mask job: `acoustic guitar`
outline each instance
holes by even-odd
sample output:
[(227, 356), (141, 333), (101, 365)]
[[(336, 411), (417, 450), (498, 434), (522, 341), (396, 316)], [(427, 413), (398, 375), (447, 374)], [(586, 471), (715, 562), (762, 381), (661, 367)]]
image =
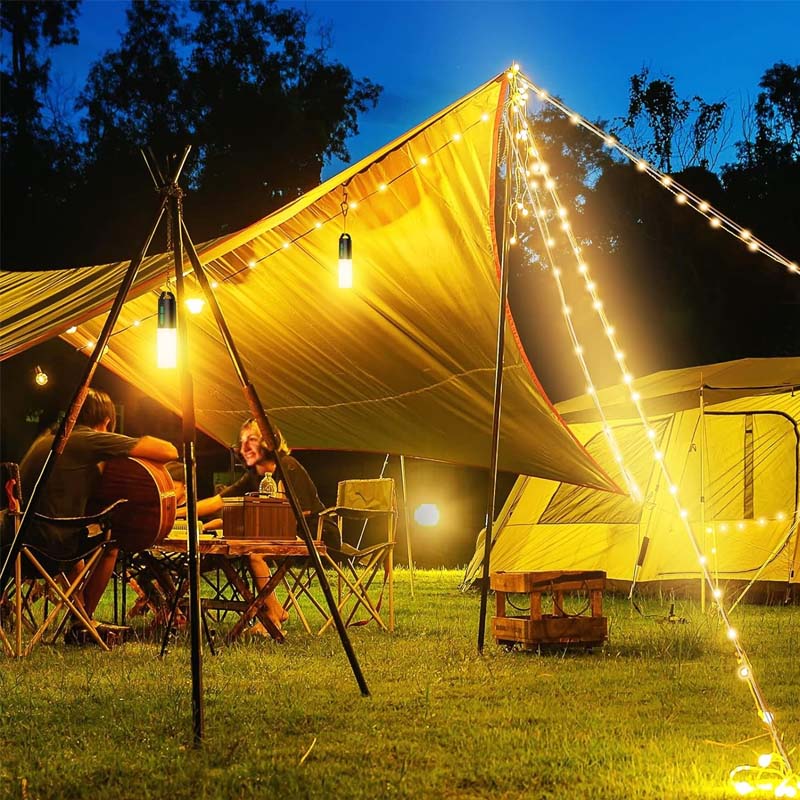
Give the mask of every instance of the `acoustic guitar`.
[(128, 457), (106, 460), (99, 487), (88, 504), (87, 514), (95, 513), (120, 499), (128, 499), (115, 513), (112, 519), (111, 534), (122, 550), (132, 553), (148, 549), (160, 543), (173, 527), (176, 513), (176, 499), (173, 481), (163, 464), (139, 458)]

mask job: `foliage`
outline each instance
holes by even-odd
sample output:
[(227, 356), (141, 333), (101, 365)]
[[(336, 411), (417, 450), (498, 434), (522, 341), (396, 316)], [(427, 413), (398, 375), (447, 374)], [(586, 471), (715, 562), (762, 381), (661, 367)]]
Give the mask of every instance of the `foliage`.
[[(702, 614), (694, 602), (677, 603), (676, 612), (687, 624), (668, 624), (670, 599), (642, 603), (646, 616), (638, 616), (624, 599), (607, 597), (604, 606), (610, 625), (610, 642), (601, 652), (507, 653), (488, 639), (483, 657), (475, 652), (479, 596), (455, 590), (461, 575), (453, 571), (417, 571), (413, 599), (406, 570), (397, 571), (397, 630), (392, 636), (369, 626), (350, 629), (350, 636), (373, 696), (361, 698), (335, 632), (309, 637), (292, 615), (286, 645), (250, 640), (204, 657), (206, 741), (200, 750), (191, 746), (190, 663), (185, 636), (162, 661), (155, 640), (128, 644), (106, 655), (93, 648), (40, 647), (26, 661), (0, 664), (0, 798), (95, 798), (101, 785), (104, 798), (169, 797), (178, 800), (200, 797), (495, 798), (681, 798), (734, 797), (726, 782), (729, 770), (769, 749), (746, 687), (735, 675), (735, 657), (714, 615)], [(736, 611), (735, 623), (759, 673), (765, 694), (790, 749), (800, 740), (796, 664), (800, 632), (798, 607), (744, 607)]]
[(9, 2), (0, 4), (0, 20), (4, 34), (10, 39), (10, 53), (3, 52), (0, 92), (2, 99), (0, 150), (2, 161), (2, 203), (0, 207), (0, 226), (3, 232), (3, 256), (5, 261), (13, 260), (33, 233), (42, 229), (63, 210), (67, 197), (74, 186), (77, 173), (77, 154), (74, 136), (58, 115), (52, 113), (51, 91), (51, 63), (46, 53), (49, 48), (63, 44), (78, 44), (78, 33), (75, 24), (78, 8), (77, 0), (62, 3), (42, 2)]
[[(163, 160), (191, 144), (195, 148), (184, 177), (192, 192), (186, 208), (195, 240), (200, 241), (254, 221), (320, 183), (322, 166), (332, 157), (348, 158), (346, 138), (358, 132), (358, 116), (376, 104), (381, 88), (367, 79), (356, 79), (345, 65), (329, 59), (326, 36), (316, 49), (308, 45), (308, 13), (278, 7), (276, 0), (175, 3), (164, 0), (146, 0), (132, 4), (126, 12), (127, 24), (118, 47), (105, 53), (92, 67), (77, 104), (83, 114), (81, 143), (74, 135), (59, 141), (59, 152), (38, 160), (44, 166), (67, 156), (78, 169), (67, 181), (54, 173), (53, 182), (60, 188), (62, 205), (58, 214), (49, 213), (50, 238), (38, 239), (32, 254), (34, 219), (15, 210), (13, 235), (4, 244), (4, 262), (21, 266), (85, 264), (130, 257), (148, 229), (154, 208), (153, 190), (137, 150), (148, 146)], [(2, 9), (41, 5), (40, 17), (57, 3), (4, 4)], [(77, 4), (65, 5), (63, 31), (73, 22)], [(18, 161), (21, 173), (29, 172), (33, 160), (23, 153)], [(49, 45), (71, 41), (65, 32), (46, 40)], [(4, 178), (4, 193), (20, 189)], [(39, 191), (45, 183), (37, 177), (29, 183)], [(42, 34), (26, 52), (37, 53)], [(27, 116), (42, 118), (38, 105)], [(4, 174), (9, 163), (3, 150)], [(9, 20), (27, 16), (8, 13)]]
[(725, 133), (727, 104), (722, 101), (710, 104), (697, 95), (690, 99), (680, 99), (674, 87), (674, 78), (651, 79), (647, 69), (643, 68), (640, 73), (631, 76), (628, 114), (620, 120), (619, 132), (628, 134), (632, 148), (654, 162), (661, 171), (672, 172), (676, 158), (681, 170), (697, 165), (707, 168), (713, 166)]

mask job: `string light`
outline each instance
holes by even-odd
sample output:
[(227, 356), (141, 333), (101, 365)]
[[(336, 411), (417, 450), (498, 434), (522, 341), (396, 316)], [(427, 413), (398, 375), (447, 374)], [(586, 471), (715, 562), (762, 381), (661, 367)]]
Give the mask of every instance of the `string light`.
[(49, 376), (37, 365), (35, 368), (34, 380), (37, 386), (43, 387), (47, 384), (49, 380)]
[[(640, 404), (641, 394), (633, 388), (634, 382), (626, 368), (624, 358), (615, 338), (614, 328), (607, 318), (595, 282), (591, 280), (589, 267), (578, 256), (579, 248), (570, 228), (565, 233), (578, 262), (578, 272), (584, 279), (584, 284), (592, 300), (592, 306), (597, 312), (620, 368), (623, 381), (629, 388), (631, 400), (653, 447), (654, 457), (669, 487), (675, 486), (669, 475), (662, 452), (656, 447), (655, 435)], [(733, 636), (732, 641), (740, 664), (738, 675), (748, 683), (760, 717), (768, 729), (784, 772), (791, 773), (790, 761), (772, 717), (766, 710), (761, 691), (738, 636)], [(736, 230), (738, 234), (743, 230), (715, 210), (712, 216), (710, 205), (690, 193), (668, 176), (658, 172), (615, 141), (614, 146), (629, 157), (641, 171), (646, 171), (676, 195), (677, 202), (700, 209), (701, 204), (712, 225), (717, 220), (716, 228), (722, 226), (724, 219), (726, 230)], [(598, 398), (579, 342), (568, 313), (564, 313), (573, 348), (588, 383), (587, 392), (592, 398), (614, 457), (626, 479), (630, 476)], [(535, 209), (547, 255), (556, 282), (563, 311), (568, 308), (564, 287), (552, 263), (551, 238), (547, 229), (547, 217), (537, 188), (522, 180), (515, 184), (521, 191), (531, 195), (530, 202)], [(705, 584), (716, 590), (707, 566), (707, 559), (701, 551), (690, 522), (688, 510), (680, 505), (677, 488), (671, 492), (680, 518), (698, 560)], [(506, 116), (506, 124), (511, 127), (508, 138), (520, 173), (527, 174), (526, 154), (514, 145), (513, 127), (519, 116)], [(562, 208), (553, 179), (547, 176), (547, 166), (542, 162), (539, 169), (546, 178), (545, 182), (554, 209)], [(732, 630), (719, 593), (715, 593), (717, 610), (727, 629)], [(749, 241), (769, 254), (767, 246), (746, 237)], [(781, 255), (776, 253), (778, 261), (792, 267)], [(587, 127), (606, 138), (599, 130), (587, 123)], [(557, 107), (565, 108), (554, 102)]]
[[(410, 166), (398, 172), (395, 176), (381, 184), (373, 191), (363, 194), (359, 201), (349, 200), (349, 210), (354, 211), (359, 204), (383, 193), (381, 186), (385, 185), (386, 189), (416, 168), (429, 166), (431, 158), (455, 143), (469, 130), (493, 117), (484, 110), (474, 122), (466, 124), (456, 137), (450, 136), (438, 147), (428, 153), (412, 155)], [(242, 272), (254, 269), (262, 262), (283, 251), (286, 244), (290, 245), (320, 229), (335, 217), (314, 220), (308, 229), (287, 240), (283, 240), (280, 246), (273, 249), (256, 258), (251, 258), (246, 261), (242, 260), (243, 265), (241, 269), (230, 272), (220, 280), (210, 280), (211, 289), (215, 290), (236, 279)], [(154, 318), (157, 314), (151, 314), (129, 325), (121, 327), (112, 333), (111, 338), (119, 335), (144, 321)], [(402, 145), (412, 151), (416, 150), (415, 139), (411, 139)], [(78, 332), (78, 326), (71, 326), (64, 332), (70, 335)], [(92, 349), (95, 345), (91, 341), (77, 349)], [(189, 269), (185, 274), (190, 275), (193, 270)], [(242, 258), (235, 251), (233, 255)]]
[[(716, 229), (722, 228), (730, 234), (746, 242), (751, 241), (747, 248), (754, 252), (760, 252), (785, 267), (793, 274), (800, 274), (800, 267), (781, 253), (760, 240), (733, 220), (717, 210), (707, 201), (680, 184), (672, 177), (661, 172), (632, 150), (621, 143), (612, 135), (606, 132), (563, 103), (535, 85), (529, 78), (519, 75), (527, 83), (541, 101), (549, 104), (564, 114), (572, 124), (580, 126), (597, 136), (605, 145), (617, 151), (632, 163), (638, 171), (646, 173), (663, 187), (675, 195), (677, 202), (690, 208), (709, 219), (711, 226)], [(742, 232), (749, 234), (748, 239), (742, 239)]]

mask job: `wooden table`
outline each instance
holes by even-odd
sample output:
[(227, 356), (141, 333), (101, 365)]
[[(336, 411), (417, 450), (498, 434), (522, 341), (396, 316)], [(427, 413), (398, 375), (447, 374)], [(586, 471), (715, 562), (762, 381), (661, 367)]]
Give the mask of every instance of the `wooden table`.
[[(199, 544), (199, 553), (206, 563), (219, 567), (243, 599), (235, 600), (220, 598), (202, 598), (201, 603), (204, 608), (236, 611), (241, 616), (228, 635), (228, 642), (237, 639), (255, 616), (278, 642), (283, 641), (285, 636), (266, 614), (266, 599), (282, 582), (290, 565), (300, 559), (309, 558), (308, 546), (300, 539), (292, 540), (201, 538)], [(237, 571), (233, 563), (237, 558), (260, 554), (265, 560), (275, 561), (276, 566), (267, 583), (257, 594), (253, 594), (248, 584)], [(188, 553), (188, 544), (185, 538), (167, 538), (153, 551), (171, 555)], [(325, 543), (315, 541), (315, 548), (321, 556), (327, 553)], [(174, 596), (174, 584), (170, 581), (161, 587)]]

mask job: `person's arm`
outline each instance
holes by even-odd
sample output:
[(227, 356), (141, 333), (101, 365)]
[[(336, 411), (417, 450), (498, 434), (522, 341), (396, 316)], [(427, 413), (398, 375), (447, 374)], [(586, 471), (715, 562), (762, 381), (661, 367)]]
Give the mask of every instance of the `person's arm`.
[(213, 515), (217, 515), (223, 510), (223, 502), (222, 497), (219, 493), (214, 496), (202, 499), (197, 501), (197, 513), (198, 517), (205, 517)]
[(129, 451), (129, 455), (133, 457), (143, 458), (158, 462), (164, 463), (178, 459), (178, 454), (177, 450), (173, 444), (167, 441), (151, 436), (142, 436), (136, 443), (133, 448)]
[[(211, 497), (201, 499), (197, 501), (197, 516), (201, 518), (221, 513), (223, 506), (222, 496), (218, 494)], [(181, 519), (186, 517), (186, 506), (182, 505), (176, 509), (176, 518)]]

